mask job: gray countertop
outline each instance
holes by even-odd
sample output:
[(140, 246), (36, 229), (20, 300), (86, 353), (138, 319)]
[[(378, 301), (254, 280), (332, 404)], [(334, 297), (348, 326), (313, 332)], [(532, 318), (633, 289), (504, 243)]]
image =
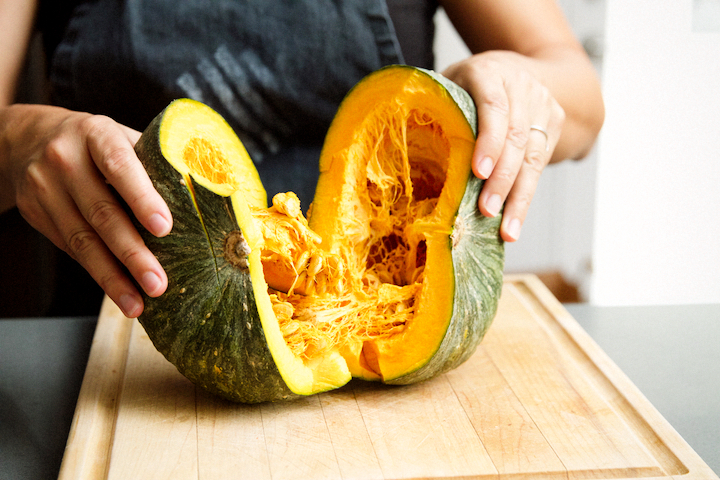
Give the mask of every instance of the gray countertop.
[[(720, 474), (720, 305), (653, 307), (595, 307), (584, 304), (570, 304), (565, 306), (578, 322), (638, 387), (658, 410), (716, 473)], [(95, 328), (96, 317), (75, 318), (27, 319), (0, 319), (0, 480), (50, 479), (57, 478)]]
[(0, 480), (45, 480), (57, 478), (91, 345), (97, 319), (93, 317), (75, 318), (25, 319), (0, 319)]
[(583, 328), (630, 379), (663, 416), (713, 470), (720, 477), (720, 304), (704, 305), (633, 307), (596, 307), (583, 304), (565, 304), (566, 308)]

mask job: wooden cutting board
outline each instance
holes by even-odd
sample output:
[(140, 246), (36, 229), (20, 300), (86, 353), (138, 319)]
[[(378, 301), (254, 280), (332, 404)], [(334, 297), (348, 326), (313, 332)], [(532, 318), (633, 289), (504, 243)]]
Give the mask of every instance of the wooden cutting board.
[(241, 406), (212, 397), (194, 386), (156, 351), (138, 321), (124, 317), (111, 301), (103, 304), (60, 474), (60, 479), (213, 479), (287, 480), (350, 479), (621, 478), (714, 479), (718, 478), (582, 329), (534, 275), (507, 276), (496, 320), (475, 355), (461, 367), (433, 380), (408, 387), (389, 387), (373, 383), (353, 382), (340, 390), (287, 403)]

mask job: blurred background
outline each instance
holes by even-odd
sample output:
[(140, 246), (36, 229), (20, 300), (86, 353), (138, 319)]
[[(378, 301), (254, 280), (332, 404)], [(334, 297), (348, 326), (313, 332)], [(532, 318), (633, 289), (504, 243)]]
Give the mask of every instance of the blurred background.
[[(598, 142), (588, 158), (553, 165), (544, 172), (519, 241), (506, 247), (506, 271), (537, 273), (563, 303), (588, 302), (596, 305), (695, 304), (720, 302), (720, 165), (720, 0), (558, 0), (576, 34), (593, 61), (603, 84), (607, 117)], [(1, 215), (0, 230), (0, 317), (44, 316), (49, 304), (43, 290), (53, 282), (53, 272), (42, 268), (58, 254), (50, 243), (26, 225), (16, 210)], [(441, 9), (436, 16), (436, 71), (469, 54)], [(19, 101), (44, 101), (43, 83), (35, 80), (44, 76), (40, 39), (34, 39)]]

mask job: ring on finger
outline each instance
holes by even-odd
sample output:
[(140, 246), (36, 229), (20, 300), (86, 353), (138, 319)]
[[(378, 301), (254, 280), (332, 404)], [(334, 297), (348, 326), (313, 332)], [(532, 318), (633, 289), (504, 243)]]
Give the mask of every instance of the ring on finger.
[(534, 130), (539, 132), (543, 134), (545, 138), (545, 152), (549, 151), (549, 139), (547, 131), (542, 127), (538, 125), (531, 125), (529, 130)]

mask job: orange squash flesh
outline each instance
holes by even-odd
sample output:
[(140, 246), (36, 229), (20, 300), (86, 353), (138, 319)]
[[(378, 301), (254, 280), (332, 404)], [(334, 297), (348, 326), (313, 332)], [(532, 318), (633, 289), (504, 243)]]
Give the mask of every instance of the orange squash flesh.
[[(417, 292), (413, 301), (414, 315), (395, 333), (362, 340), (349, 340), (344, 352), (353, 376), (387, 380), (399, 377), (420, 367), (434, 354), (442, 340), (452, 313), (454, 282), (450, 237), (455, 216), (470, 174), (470, 160), (474, 144), (474, 133), (455, 103), (439, 84), (428, 82), (424, 75), (413, 69), (393, 69), (377, 72), (374, 82), (360, 83), (350, 94), (367, 99), (392, 99), (381, 103), (352, 104), (353, 108), (340, 108), (326, 140), (320, 162), (321, 175), (310, 215), (310, 227), (323, 238), (323, 247), (344, 257), (350, 249), (360, 252), (388, 232), (388, 218), (372, 218), (368, 211), (378, 188), (372, 177), (387, 181), (385, 203), (379, 210), (381, 215), (391, 209), (394, 198), (393, 187), (397, 188), (397, 179), (405, 182), (404, 198), (409, 204), (399, 216), (408, 218), (393, 230), (416, 252), (421, 244), (423, 262), (422, 273), (415, 283), (400, 288), (415, 288)], [(392, 180), (393, 162), (401, 164), (406, 170)], [(359, 270), (363, 261), (362, 253), (357, 261)], [(424, 210), (408, 215), (414, 209)], [(404, 268), (411, 268), (412, 259)], [(427, 98), (438, 98), (433, 103)]]

